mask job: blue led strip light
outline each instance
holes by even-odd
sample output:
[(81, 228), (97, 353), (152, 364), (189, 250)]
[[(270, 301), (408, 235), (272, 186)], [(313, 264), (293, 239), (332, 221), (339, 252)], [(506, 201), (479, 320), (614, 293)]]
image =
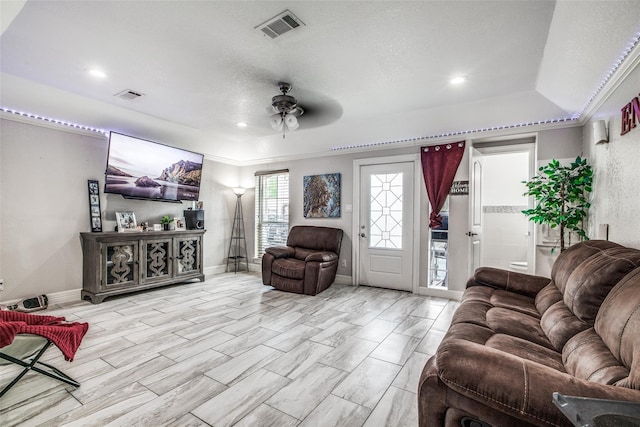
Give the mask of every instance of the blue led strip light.
[(331, 151), (335, 151), (352, 149), (385, 145), (411, 142), (442, 138), (483, 132), (526, 127), (547, 124), (568, 122), (577, 121), (577, 118), (562, 118), (560, 119), (555, 119), (517, 124), (500, 126), (470, 130), (459, 131), (439, 134), (419, 137), (396, 140), (370, 143), (345, 146), (335, 147), (331, 148)]
[(81, 130), (93, 132), (105, 135), (108, 135), (109, 132), (105, 130), (91, 127), (68, 122), (56, 119), (45, 117), (39, 115), (23, 112), (0, 106), (0, 111), (3, 112), (20, 116), (32, 119), (39, 120), (55, 124), (69, 127)]
[(459, 131), (427, 136), (397, 140), (336, 147), (331, 148), (331, 151), (335, 151), (377, 146), (426, 140), (456, 136), (482, 132), (516, 128), (546, 124), (566, 122), (577, 121), (599, 94), (612, 77), (640, 42), (640, 33), (637, 33), (622, 53), (597, 87), (594, 92), (588, 99), (582, 111), (570, 118), (557, 119), (527, 123), (492, 127), (492, 128)]
[(618, 58), (614, 64), (605, 76), (597, 87), (594, 92), (588, 99), (583, 109), (575, 117), (581, 116), (595, 99), (610, 80), (623, 63), (629, 56), (633, 50), (633, 49), (637, 47), (640, 42), (640, 33), (637, 33), (628, 46)]

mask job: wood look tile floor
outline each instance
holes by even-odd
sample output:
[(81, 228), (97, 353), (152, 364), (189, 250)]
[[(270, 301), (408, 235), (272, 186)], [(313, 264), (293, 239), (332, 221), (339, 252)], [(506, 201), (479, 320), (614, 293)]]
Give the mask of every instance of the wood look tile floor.
[[(336, 285), (315, 297), (282, 292), (263, 285), (258, 274), (219, 274), (203, 282), (184, 284), (109, 299), (96, 305), (81, 301), (52, 307), (36, 314), (62, 315), (71, 321), (85, 321), (91, 325), (73, 362), (65, 362), (58, 348), (50, 348), (43, 358), (82, 383), (77, 389), (36, 373), (29, 373), (0, 400), (0, 426), (13, 426), (323, 426), (417, 426), (417, 382), (423, 366), (436, 349), (450, 323), (456, 302), (385, 289)], [(0, 389), (17, 374), (17, 367), (0, 367)]]

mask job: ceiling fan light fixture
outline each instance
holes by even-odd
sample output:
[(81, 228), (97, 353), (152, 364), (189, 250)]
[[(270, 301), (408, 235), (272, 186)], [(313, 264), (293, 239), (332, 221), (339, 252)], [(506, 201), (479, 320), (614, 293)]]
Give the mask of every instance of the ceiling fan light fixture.
[(297, 119), (295, 115), (291, 114), (287, 114), (284, 120), (285, 124), (290, 131), (296, 130), (299, 126), (298, 120)]
[(275, 130), (280, 131), (283, 129), (283, 119), (281, 114), (275, 114), (270, 117), (270, 123), (271, 127)]
[(283, 131), (283, 138), (285, 138), (286, 130), (292, 131), (297, 129), (299, 126), (298, 119), (304, 112), (303, 108), (298, 107), (296, 98), (287, 94), (291, 89), (291, 84), (283, 82), (279, 82), (278, 87), (282, 94), (272, 97), (272, 107), (275, 114), (270, 117), (270, 124), (274, 130)]

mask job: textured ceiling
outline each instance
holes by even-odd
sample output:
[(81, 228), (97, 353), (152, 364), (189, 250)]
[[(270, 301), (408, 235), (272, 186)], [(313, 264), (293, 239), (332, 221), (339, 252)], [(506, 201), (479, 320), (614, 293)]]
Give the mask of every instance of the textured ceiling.
[[(599, 82), (640, 29), (639, 1), (411, 1), (407, 2), (151, 1), (63, 1), (27, 1), (21, 10), (14, 11), (18, 2), (0, 2), (3, 32), (0, 38), (0, 103), (4, 107), (40, 114), (188, 148), (216, 159), (239, 163), (259, 162), (267, 159), (325, 154), (333, 147), (360, 145), (474, 129), (579, 116)], [(300, 129), (283, 137), (268, 126), (270, 98), (277, 94), (277, 81), (293, 83), (292, 93), (307, 112), (300, 120)], [(253, 28), (288, 8), (306, 25), (273, 41)], [(146, 95), (136, 101), (126, 101), (113, 96), (127, 88)], [(86, 72), (94, 66), (105, 71), (108, 77), (98, 81)], [(452, 86), (448, 80), (456, 74), (469, 77), (464, 85)], [(248, 122), (248, 128), (238, 129), (236, 122)], [(10, 25), (4, 16), (16, 15)]]

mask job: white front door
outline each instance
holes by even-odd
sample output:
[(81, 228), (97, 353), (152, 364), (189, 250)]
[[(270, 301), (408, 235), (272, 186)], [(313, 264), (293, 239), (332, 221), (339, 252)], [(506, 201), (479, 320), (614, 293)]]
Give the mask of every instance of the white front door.
[(470, 199), (469, 230), (466, 234), (469, 236), (470, 254), (469, 276), (471, 276), (477, 267), (481, 267), (481, 254), (482, 248), (481, 244), (483, 207), (482, 209), (482, 191), (483, 155), (476, 149), (470, 146), (470, 176), (469, 195)]
[(360, 176), (359, 225), (357, 231), (359, 250), (358, 280), (360, 284), (408, 291), (412, 291), (413, 283), (414, 215), (414, 162), (401, 162), (367, 165), (360, 165)]

